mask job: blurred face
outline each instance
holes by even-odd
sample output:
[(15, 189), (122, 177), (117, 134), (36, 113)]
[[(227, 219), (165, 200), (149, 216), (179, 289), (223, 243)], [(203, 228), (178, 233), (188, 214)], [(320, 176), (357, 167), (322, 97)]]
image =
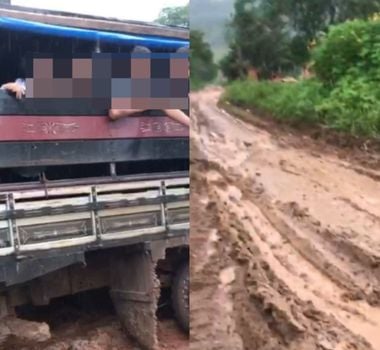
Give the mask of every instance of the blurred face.
[[(26, 80), (26, 98), (92, 98), (111, 99), (113, 108), (128, 109), (160, 109), (177, 108), (185, 103), (188, 94), (189, 62), (187, 55), (166, 55), (149, 57), (150, 55), (131, 57), (126, 54), (94, 54), (88, 58), (34, 58), (32, 72)], [(120, 104), (113, 106), (116, 102)]]

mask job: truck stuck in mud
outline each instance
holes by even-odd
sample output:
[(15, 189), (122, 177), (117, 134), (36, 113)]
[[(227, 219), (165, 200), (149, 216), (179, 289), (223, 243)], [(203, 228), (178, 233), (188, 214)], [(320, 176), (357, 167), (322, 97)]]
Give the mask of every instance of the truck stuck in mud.
[[(187, 332), (189, 325), (189, 269), (188, 265), (189, 205), (189, 147), (188, 128), (172, 120), (157, 110), (149, 111), (114, 122), (106, 116), (110, 101), (105, 98), (91, 99), (87, 98), (37, 99), (17, 100), (4, 91), (0, 92), (0, 317), (12, 316), (16, 307), (22, 305), (47, 305), (54, 298), (100, 288), (108, 288), (117, 313), (127, 333), (148, 349), (157, 348), (156, 321), (157, 304), (162, 288), (168, 289), (174, 313), (181, 327)], [(2, 5), (0, 9), (0, 64), (10, 68), (0, 74), (1, 84), (9, 80), (13, 59), (31, 52), (42, 54), (51, 53), (90, 54), (94, 51), (112, 53), (129, 53), (137, 43), (151, 48), (153, 55), (168, 54), (178, 60), (188, 59), (182, 54), (175, 58), (177, 48), (188, 46), (188, 31), (184, 29), (31, 9)]]

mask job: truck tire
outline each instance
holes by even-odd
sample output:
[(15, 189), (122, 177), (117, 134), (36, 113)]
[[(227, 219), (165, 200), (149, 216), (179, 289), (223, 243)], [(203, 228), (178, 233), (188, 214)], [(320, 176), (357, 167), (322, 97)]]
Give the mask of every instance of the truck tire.
[(172, 286), (172, 305), (174, 312), (176, 318), (180, 326), (185, 332), (189, 332), (189, 262), (183, 262), (179, 267), (176, 272), (174, 278)]

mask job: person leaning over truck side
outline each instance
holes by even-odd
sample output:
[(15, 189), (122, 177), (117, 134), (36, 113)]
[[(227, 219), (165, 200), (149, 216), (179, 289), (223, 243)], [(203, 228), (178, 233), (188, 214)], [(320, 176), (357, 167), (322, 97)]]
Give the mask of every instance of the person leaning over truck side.
[[(1, 85), (0, 89), (4, 90), (15, 95), (17, 99), (21, 99), (25, 96), (26, 92), (26, 86), (25, 79), (21, 78), (17, 78), (14, 82), (9, 82)], [(190, 119), (184, 112), (179, 109), (165, 109), (163, 110), (168, 117), (184, 125), (189, 126), (190, 124)], [(145, 111), (147, 109), (112, 109), (112, 107), (109, 111), (109, 117), (113, 120), (115, 120), (132, 115), (136, 113)], [(133, 53), (149, 53), (151, 52), (148, 48), (140, 46), (136, 46), (133, 51)], [(25, 76), (24, 68), (25, 62), (20, 62), (20, 71), (18, 76)], [(187, 48), (181, 48), (176, 52), (187, 52)]]
[[(26, 73), (26, 59), (25, 57), (21, 58), (16, 56), (16, 60), (17, 74), (13, 76), (13, 78), (18, 77), (12, 82), (7, 82), (0, 86), (0, 89), (3, 90), (7, 91), (9, 93), (14, 94), (17, 99), (22, 99), (26, 94), (26, 79), (25, 81)], [(97, 42), (94, 48), (94, 52), (99, 52), (99, 43)]]
[[(190, 119), (182, 110), (178, 109), (163, 109), (167, 116), (176, 121), (186, 126), (190, 126)], [(117, 109), (111, 108), (109, 111), (109, 115), (110, 119), (115, 120), (125, 117), (131, 116), (136, 113), (145, 111), (148, 109)], [(148, 48), (141, 46), (137, 46), (133, 49), (132, 53), (149, 53), (151, 52)], [(185, 48), (181, 48), (177, 50), (177, 53), (187, 53), (189, 49)]]
[(26, 84), (25, 79), (20, 77), (25, 77), (25, 67), (26, 63), (25, 59), (20, 58), (16, 59), (16, 60), (18, 64), (16, 64), (16, 74), (12, 77), (17, 78), (12, 82), (8, 82), (0, 86), (0, 89), (6, 91), (15, 95), (17, 99), (21, 99), (25, 95), (26, 91)]

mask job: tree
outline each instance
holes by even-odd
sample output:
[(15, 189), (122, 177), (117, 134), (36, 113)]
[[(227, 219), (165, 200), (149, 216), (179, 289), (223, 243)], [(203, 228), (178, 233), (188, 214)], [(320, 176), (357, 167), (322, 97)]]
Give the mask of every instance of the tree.
[(167, 7), (162, 9), (159, 15), (159, 16), (155, 22), (165, 25), (185, 27), (189, 28), (189, 5), (185, 5), (187, 6)]
[(372, 14), (380, 11), (380, 0), (282, 0), (288, 3), (288, 15), (295, 34), (295, 39), (298, 45), (293, 47), (292, 52), (295, 61), (301, 64), (310, 59), (310, 55), (307, 49), (309, 43), (313, 40), (319, 37), (321, 33), (327, 32), (330, 26), (353, 19), (366, 19)]
[(236, 0), (234, 15), (230, 25), (233, 33), (230, 45), (230, 51), (226, 58), (222, 60), (221, 65), (222, 70), (228, 78), (244, 77), (249, 67), (255, 68), (259, 70), (262, 76), (267, 77), (271, 74), (292, 69), (294, 65), (291, 59), (290, 42), (290, 38), (287, 32), (287, 18), (280, 18), (280, 13), (273, 5), (280, 4), (272, 0), (268, 0), (264, 3), (257, 0)]
[(309, 40), (315, 38), (318, 32), (326, 31), (329, 26), (335, 24), (343, 22), (352, 19), (363, 19), (380, 10), (380, 0), (282, 0), (289, 3), (289, 9), (291, 9), (288, 14), (292, 21), (297, 34), (303, 36)]
[(217, 71), (217, 67), (213, 61), (213, 54), (211, 50), (210, 45), (204, 41), (204, 34), (199, 31), (190, 31), (190, 43), (191, 47), (190, 58), (190, 72), (192, 81), (197, 83), (202, 82), (207, 82), (211, 81), (216, 78)]
[(230, 80), (244, 79), (247, 75), (249, 67), (249, 63), (247, 60), (243, 60), (241, 53), (240, 47), (235, 43), (230, 44), (230, 49), (228, 53), (220, 62), (220, 67), (225, 77), (226, 77)]
[(327, 31), (330, 25), (343, 22), (349, 19), (358, 18), (366, 18), (370, 15), (380, 11), (380, 0), (236, 0), (234, 16), (229, 26), (233, 33), (230, 43), (230, 52), (222, 61), (222, 70), (228, 78), (235, 78), (244, 75), (247, 65), (259, 69), (265, 78), (273, 73), (285, 71), (289, 72), (305, 64), (310, 58), (308, 47), (310, 42), (319, 37), (320, 33)]

